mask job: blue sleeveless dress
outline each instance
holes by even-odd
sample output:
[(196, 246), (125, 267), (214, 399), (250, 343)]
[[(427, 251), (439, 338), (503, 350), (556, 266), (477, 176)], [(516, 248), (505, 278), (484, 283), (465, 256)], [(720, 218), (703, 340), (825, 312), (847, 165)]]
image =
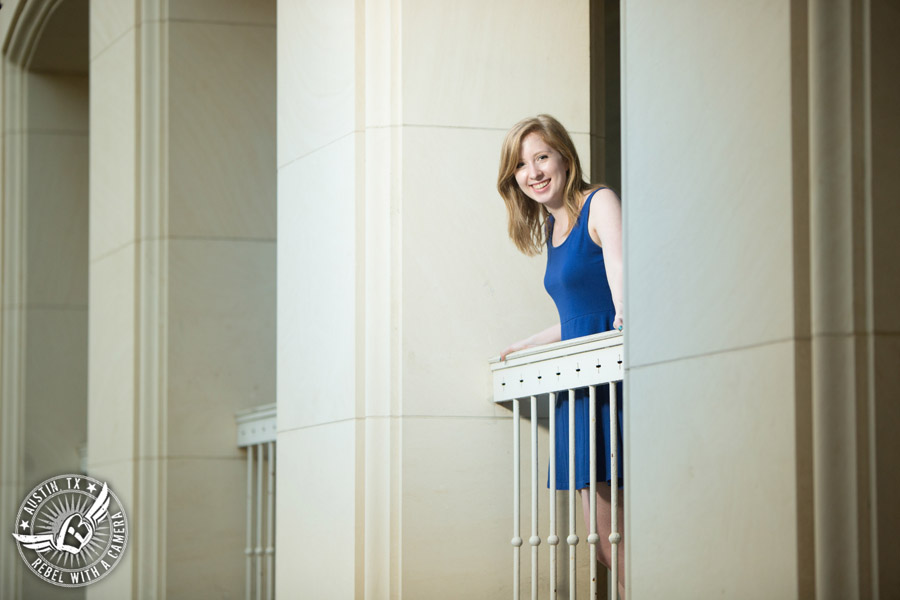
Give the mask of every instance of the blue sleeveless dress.
[[(615, 309), (607, 279), (602, 249), (591, 239), (587, 222), (594, 191), (586, 199), (576, 223), (565, 240), (557, 247), (553, 247), (552, 239), (553, 217), (549, 220), (548, 255), (544, 285), (557, 306), (561, 325), (561, 339), (565, 340), (612, 330), (615, 316)], [(590, 479), (589, 460), (589, 411), (588, 390), (582, 389), (575, 392), (575, 489), (588, 488)], [(610, 438), (609, 385), (597, 386), (597, 482), (610, 482)], [(558, 394), (555, 410), (556, 426), (556, 490), (567, 490), (569, 486), (568, 455), (569, 438), (568, 415), (568, 392)], [(620, 487), (623, 481), (622, 446), (622, 397), (623, 385), (617, 386), (617, 403), (619, 428), (618, 449), (618, 470)]]

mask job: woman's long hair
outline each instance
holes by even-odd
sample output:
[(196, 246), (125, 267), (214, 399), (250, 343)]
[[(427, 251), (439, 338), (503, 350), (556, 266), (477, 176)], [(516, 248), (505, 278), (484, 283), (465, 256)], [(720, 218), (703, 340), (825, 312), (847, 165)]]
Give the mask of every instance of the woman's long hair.
[(540, 253), (544, 244), (548, 242), (549, 230), (547, 224), (549, 213), (543, 205), (526, 196), (517, 183), (515, 176), (516, 168), (520, 160), (522, 140), (531, 133), (538, 133), (545, 143), (561, 154), (568, 166), (566, 183), (563, 198), (569, 221), (567, 233), (572, 229), (579, 215), (581, 193), (590, 188), (590, 184), (585, 181), (577, 152), (566, 129), (552, 116), (542, 114), (524, 119), (510, 129), (502, 145), (497, 188), (505, 203), (508, 213), (508, 234), (519, 250), (527, 255), (535, 255)]

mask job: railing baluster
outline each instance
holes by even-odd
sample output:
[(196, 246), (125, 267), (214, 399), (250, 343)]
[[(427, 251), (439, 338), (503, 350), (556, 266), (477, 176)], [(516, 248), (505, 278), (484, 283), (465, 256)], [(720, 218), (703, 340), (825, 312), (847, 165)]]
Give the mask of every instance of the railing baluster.
[(568, 459), (569, 473), (569, 534), (566, 541), (569, 546), (569, 594), (570, 600), (574, 600), (577, 596), (576, 581), (576, 547), (578, 543), (578, 538), (575, 531), (576, 525), (575, 498), (577, 493), (575, 486), (575, 389), (568, 389), (568, 442), (569, 454)]
[(596, 386), (591, 385), (589, 389), (589, 420), (590, 424), (589, 435), (589, 454), (590, 476), (589, 492), (590, 498), (589, 505), (590, 515), (587, 541), (589, 546), (591, 582), (590, 593), (590, 599), (595, 600), (598, 594), (598, 581), (597, 546), (599, 539), (597, 530), (596, 505)]
[(618, 547), (621, 537), (617, 530), (618, 467), (617, 462), (618, 425), (617, 414), (617, 383), (614, 381), (609, 384), (610, 396), (610, 451), (611, 473), (610, 489), (611, 519), (611, 532), (609, 538), (611, 546), (611, 585), (613, 594), (618, 594)]
[(257, 543), (255, 551), (255, 560), (256, 594), (255, 598), (258, 600), (262, 598), (262, 554), (263, 550), (262, 539), (262, 519), (263, 505), (262, 501), (263, 497), (262, 487), (263, 475), (263, 444), (257, 444), (257, 465), (256, 522)]
[(541, 541), (539, 536), (538, 521), (538, 430), (537, 396), (531, 396), (530, 401), (531, 427), (531, 472), (532, 494), (532, 522), (531, 535), (529, 542), (532, 548), (531, 552), (532, 558), (531, 591), (532, 600), (538, 600), (538, 576), (539, 552), (538, 547)]
[(274, 491), (275, 465), (275, 442), (268, 442), (268, 472), (267, 495), (267, 527), (266, 568), (266, 596), (267, 600), (272, 600), (274, 596)]
[(513, 467), (514, 471), (513, 476), (514, 495), (513, 506), (513, 526), (514, 530), (511, 542), (513, 549), (513, 596), (515, 600), (520, 599), (520, 548), (523, 542), (520, 533), (520, 430), (520, 400), (516, 398), (513, 402)]
[(241, 410), (236, 415), (238, 448), (245, 448), (247, 452), (246, 506), (245, 585), (245, 600), (273, 599), (274, 595), (275, 509), (275, 488), (276, 408), (273, 404)]
[(556, 446), (555, 415), (556, 393), (552, 391), (549, 395), (549, 445), (550, 449), (549, 458), (549, 481), (550, 485), (549, 500), (550, 519), (548, 541), (550, 548), (550, 600), (555, 600), (557, 592), (557, 546), (559, 542), (556, 527)]
[(246, 573), (245, 596), (246, 600), (251, 600), (252, 596), (252, 555), (253, 551), (252, 542), (252, 511), (253, 507), (252, 496), (252, 485), (254, 445), (247, 446), (247, 474), (246, 497), (247, 506), (246, 521), (246, 544), (245, 548), (246, 564)]
[[(549, 531), (545, 539), (549, 545), (550, 597), (555, 600), (558, 592), (558, 548), (562, 535), (557, 529), (557, 502), (559, 498), (557, 480), (557, 442), (562, 450), (568, 446), (568, 477), (559, 480), (569, 488), (568, 502), (569, 530), (565, 539), (569, 547), (569, 596), (577, 597), (577, 554), (590, 559), (590, 588), (583, 584), (593, 600), (602, 595), (598, 580), (603, 568), (597, 560), (608, 547), (612, 552), (611, 569), (606, 579), (609, 600), (617, 598), (618, 584), (623, 578), (618, 569), (622, 562), (618, 555), (624, 535), (618, 530), (619, 497), (618, 482), (622, 470), (618, 466), (618, 442), (622, 434), (618, 422), (618, 391), (621, 387), (624, 368), (622, 357), (623, 338), (621, 332), (610, 331), (578, 339), (559, 342), (525, 353), (513, 363), (493, 359), (491, 369), (494, 374), (494, 402), (505, 404), (512, 401), (520, 419), (521, 401), (530, 397), (532, 420), (532, 531), (528, 540), (532, 548), (532, 599), (540, 596), (538, 591), (541, 537), (539, 533), (538, 486), (539, 449), (537, 439), (539, 425), (535, 422), (539, 396), (546, 393), (549, 398)], [(610, 385), (611, 459), (611, 527), (609, 531), (597, 519), (598, 492), (605, 483), (607, 472), (598, 459), (599, 444), (605, 444), (597, 430), (599, 419), (607, 417), (603, 413), (604, 398), (598, 398), (597, 386)], [(571, 388), (587, 389), (588, 407), (579, 406), (588, 422), (588, 438), (576, 444), (575, 390)], [(579, 536), (577, 532), (578, 495), (589, 494), (584, 508), (589, 510), (586, 537), (588, 547), (584, 553), (578, 553)], [(556, 417), (568, 420), (569, 438), (565, 441), (557, 439)], [(588, 482), (576, 480), (576, 462), (589, 468)], [(557, 397), (567, 393), (570, 399), (568, 410), (557, 413)], [(517, 537), (522, 534), (521, 513), (517, 512)], [(521, 579), (521, 550), (518, 551), (517, 577)], [(583, 451), (588, 453), (587, 465), (575, 455)], [(610, 547), (599, 535), (600, 529), (608, 533)], [(521, 511), (521, 476), (516, 503)], [(584, 491), (575, 488), (579, 483), (586, 483)], [(585, 372), (585, 363), (597, 366)], [(516, 465), (522, 466), (520, 453)]]

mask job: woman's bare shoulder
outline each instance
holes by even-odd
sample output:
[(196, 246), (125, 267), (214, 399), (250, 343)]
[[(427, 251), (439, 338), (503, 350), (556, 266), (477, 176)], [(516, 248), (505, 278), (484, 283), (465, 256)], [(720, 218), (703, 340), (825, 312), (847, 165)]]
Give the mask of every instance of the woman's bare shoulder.
[(610, 229), (621, 230), (621, 201), (613, 190), (605, 186), (597, 187), (592, 200), (588, 215), (589, 231), (594, 242), (599, 246), (603, 246), (602, 240), (605, 236), (602, 232)]
[(579, 192), (578, 199), (578, 206), (580, 212), (589, 197), (594, 196), (594, 198), (605, 190), (610, 190), (606, 186), (597, 184), (599, 185), (592, 185)]
[[(591, 216), (596, 212), (602, 212), (606, 209), (615, 206), (620, 206), (620, 200), (617, 194), (609, 187), (597, 185), (590, 188), (585, 192), (585, 199), (593, 193), (590, 211)], [(598, 206), (601, 207), (596, 211), (593, 209)]]
[(588, 193), (592, 193), (596, 192), (594, 197), (604, 197), (608, 199), (614, 199), (618, 200), (619, 198), (615, 191), (611, 188), (607, 186), (603, 185), (599, 185), (591, 188)]

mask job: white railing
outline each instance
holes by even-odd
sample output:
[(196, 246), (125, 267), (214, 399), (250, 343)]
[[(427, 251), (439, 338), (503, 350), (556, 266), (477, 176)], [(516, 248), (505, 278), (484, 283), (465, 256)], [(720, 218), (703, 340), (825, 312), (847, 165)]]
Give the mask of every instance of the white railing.
[[(492, 360), (494, 402), (512, 406), (513, 417), (513, 560), (513, 595), (516, 600), (520, 597), (520, 551), (523, 541), (520, 530), (521, 508), (521, 445), (520, 432), (522, 411), (520, 406), (521, 400), (528, 399), (531, 436), (531, 531), (528, 540), (531, 550), (531, 597), (537, 600), (539, 587), (538, 568), (540, 543), (538, 501), (542, 480), (539, 471), (538, 415), (546, 411), (549, 434), (549, 529), (547, 539), (549, 546), (549, 576), (550, 598), (557, 598), (557, 547), (560, 539), (557, 531), (556, 514), (555, 406), (557, 393), (568, 390), (568, 398), (574, 398), (576, 389), (589, 389), (590, 449), (590, 520), (587, 541), (589, 545), (591, 581), (590, 598), (597, 598), (597, 547), (599, 537), (596, 520), (596, 389), (598, 385), (609, 384), (610, 410), (611, 482), (618, 482), (617, 384), (623, 380), (623, 335), (618, 332), (608, 332), (552, 344), (510, 354), (506, 361)], [(579, 541), (576, 531), (575, 450), (575, 402), (568, 402), (569, 455), (568, 532), (566, 539), (569, 549), (569, 598), (576, 599), (576, 548)], [(617, 530), (618, 494), (611, 492), (611, 567), (608, 579), (608, 598), (616, 598), (618, 581), (618, 546), (622, 537)]]
[[(240, 411), (236, 414), (238, 447), (245, 447), (247, 451), (247, 484), (246, 491), (247, 507), (246, 538), (246, 581), (245, 596), (247, 600), (272, 600), (274, 596), (274, 557), (275, 547), (274, 526), (276, 411), (276, 404), (271, 404)], [(263, 486), (264, 473), (266, 482)]]

